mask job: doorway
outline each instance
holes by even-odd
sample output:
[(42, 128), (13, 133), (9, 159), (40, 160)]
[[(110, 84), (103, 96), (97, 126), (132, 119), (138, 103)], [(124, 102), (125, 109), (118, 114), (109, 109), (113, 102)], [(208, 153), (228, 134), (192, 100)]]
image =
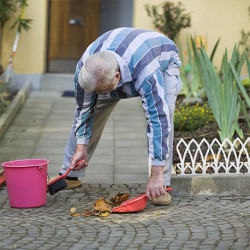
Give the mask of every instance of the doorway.
[(133, 23), (133, 0), (49, 0), (49, 26), (48, 45), (47, 68), (47, 72), (60, 73), (74, 73), (76, 65), (82, 54), (89, 44), (93, 42), (99, 35), (109, 30), (120, 27), (132, 27)]
[(58, 72), (71, 73), (75, 71), (76, 64), (84, 51), (90, 43), (96, 39), (99, 35), (100, 0), (50, 0), (49, 11), (49, 28), (48, 51), (48, 72)]

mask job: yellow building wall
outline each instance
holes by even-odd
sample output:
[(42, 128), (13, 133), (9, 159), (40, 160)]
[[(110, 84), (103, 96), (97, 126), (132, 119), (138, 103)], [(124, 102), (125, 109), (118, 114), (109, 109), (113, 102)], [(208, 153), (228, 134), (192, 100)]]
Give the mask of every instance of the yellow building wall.
[[(20, 36), (16, 54), (14, 60), (14, 69), (15, 73), (37, 74), (41, 74), (45, 72), (46, 61), (47, 47), (47, 0), (29, 0), (28, 2), (29, 6), (25, 10), (24, 18), (31, 19), (33, 20), (31, 24), (31, 29), (27, 32), (23, 30)], [(16, 34), (16, 30), (10, 30), (11, 25), (12, 27), (14, 20), (14, 16), (11, 20), (9, 20), (4, 29), (3, 37), (2, 56), (2, 60), (3, 68), (5, 69), (12, 51), (13, 46)]]
[[(181, 1), (186, 9), (186, 11), (191, 13), (191, 20), (192, 26), (189, 28), (181, 30), (180, 39), (184, 53), (187, 54), (187, 49), (186, 45), (187, 35), (200, 36), (204, 36), (207, 40), (208, 46), (207, 51), (209, 56), (218, 38), (221, 38), (220, 43), (215, 55), (214, 62), (217, 67), (220, 67), (223, 53), (225, 52), (225, 47), (227, 47), (229, 53), (231, 54), (235, 43), (239, 42), (241, 37), (240, 30), (244, 28), (246, 32), (250, 30), (250, 21), (248, 15), (248, 7), (250, 4), (249, 0), (191, 0), (185, 1)], [(165, 2), (164, 0), (134, 0), (134, 18), (133, 25), (135, 28), (150, 29), (154, 29), (152, 17), (148, 17), (145, 8), (145, 4), (156, 5)], [(247, 74), (247, 70), (245, 66), (242, 71), (243, 74)], [(179, 2), (173, 0), (171, 2)]]
[[(186, 38), (188, 34), (205, 36), (208, 43), (208, 54), (210, 54), (215, 43), (220, 36), (221, 40), (214, 59), (214, 63), (218, 67), (220, 66), (222, 57), (226, 46), (231, 54), (234, 44), (240, 40), (240, 31), (242, 28), (246, 30), (250, 30), (249, 20), (247, 11), (249, 4), (249, 0), (211, 0), (207, 1), (203, 0), (192, 0), (186, 1), (182, 0), (187, 11), (191, 13), (192, 21), (192, 26), (181, 31), (180, 38), (184, 53), (187, 51), (186, 47)], [(28, 0), (29, 5), (26, 9), (24, 18), (33, 19), (31, 26), (31, 30), (21, 32), (16, 55), (14, 61), (14, 69), (16, 73), (35, 74), (43, 74), (46, 70), (47, 46), (47, 24), (48, 0)], [(165, 1), (163, 0), (134, 0), (134, 15), (133, 26), (136, 28), (150, 29), (154, 30), (153, 19), (147, 16), (145, 8), (145, 4), (156, 5)], [(2, 62), (4, 69), (6, 68), (12, 49), (16, 34), (16, 30), (9, 29), (13, 23), (13, 19), (5, 26), (3, 37), (2, 58)], [(244, 67), (243, 74), (246, 74), (246, 67)], [(171, 0), (177, 2), (177, 0)]]

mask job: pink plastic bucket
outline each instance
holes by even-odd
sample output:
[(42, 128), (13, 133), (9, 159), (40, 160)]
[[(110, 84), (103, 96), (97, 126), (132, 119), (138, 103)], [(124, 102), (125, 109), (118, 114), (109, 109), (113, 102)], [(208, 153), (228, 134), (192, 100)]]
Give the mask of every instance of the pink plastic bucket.
[(46, 204), (47, 180), (47, 166), (49, 162), (48, 160), (40, 159), (23, 159), (25, 160), (20, 160), (5, 162), (1, 164), (4, 168), (4, 170), (10, 205), (12, 207), (23, 208), (34, 207), (38, 207), (42, 206)]

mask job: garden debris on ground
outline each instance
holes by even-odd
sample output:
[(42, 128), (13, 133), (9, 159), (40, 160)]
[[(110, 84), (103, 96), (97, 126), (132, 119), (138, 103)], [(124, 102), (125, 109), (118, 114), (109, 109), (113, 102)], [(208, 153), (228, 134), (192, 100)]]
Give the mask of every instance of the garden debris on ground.
[[(206, 161), (208, 164), (206, 167), (206, 173), (208, 173), (210, 174), (214, 172), (214, 170), (211, 166), (211, 162), (213, 162), (215, 160), (219, 161), (221, 157), (221, 154), (218, 155), (216, 154), (212, 155), (208, 155), (206, 159)], [(201, 174), (203, 172), (202, 169), (200, 165), (197, 165), (200, 163), (202, 163), (202, 160), (196, 162), (199, 163), (194, 165), (197, 167), (196, 168), (196, 172), (197, 174)], [(181, 172), (179, 168), (175, 165), (174, 167), (177, 174), (181, 174)], [(185, 174), (191, 174), (192, 172), (190, 168), (189, 167), (185, 170)], [(191, 162), (185, 162), (185, 165), (189, 165), (190, 164), (191, 166)]]
[(93, 215), (103, 217), (109, 216), (112, 211), (113, 208), (116, 207), (120, 206), (122, 202), (127, 201), (129, 197), (129, 193), (119, 193), (112, 197), (109, 201), (102, 197), (93, 203), (93, 210), (90, 208), (82, 212), (78, 212), (76, 208), (74, 207), (71, 208), (70, 212), (67, 213), (73, 217), (81, 216), (88, 217)]

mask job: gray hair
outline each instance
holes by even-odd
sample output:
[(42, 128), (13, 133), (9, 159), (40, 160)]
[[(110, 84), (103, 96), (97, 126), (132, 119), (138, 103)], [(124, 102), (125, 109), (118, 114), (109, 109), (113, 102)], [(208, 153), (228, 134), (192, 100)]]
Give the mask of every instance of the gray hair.
[(112, 83), (113, 80), (118, 69), (118, 63), (114, 55), (109, 51), (101, 51), (103, 52), (98, 52), (88, 57), (80, 71), (78, 78), (78, 81), (81, 87), (90, 91), (94, 91), (97, 86), (98, 81), (102, 86)]

